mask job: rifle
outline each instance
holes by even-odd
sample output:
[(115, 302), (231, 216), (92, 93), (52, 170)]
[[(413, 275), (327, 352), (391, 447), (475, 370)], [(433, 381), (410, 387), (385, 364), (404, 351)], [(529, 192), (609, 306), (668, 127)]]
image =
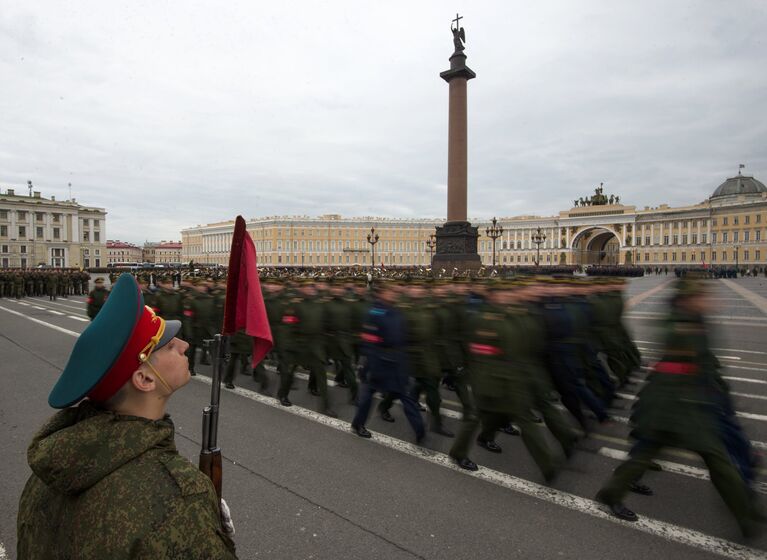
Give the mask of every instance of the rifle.
[(224, 337), (220, 334), (216, 334), (214, 339), (203, 341), (212, 347), (213, 365), (211, 396), (210, 404), (204, 408), (203, 413), (202, 447), (199, 459), (199, 469), (212, 480), (219, 502), (222, 496), (222, 463), (221, 450), (217, 444), (221, 374), (225, 352), (224, 352), (228, 337)]

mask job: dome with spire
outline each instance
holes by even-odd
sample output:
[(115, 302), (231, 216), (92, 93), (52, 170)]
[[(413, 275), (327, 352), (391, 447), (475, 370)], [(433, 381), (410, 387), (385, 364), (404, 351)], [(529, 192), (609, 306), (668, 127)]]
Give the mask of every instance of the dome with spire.
[(711, 196), (712, 199), (721, 197), (745, 194), (758, 194), (767, 192), (767, 188), (763, 183), (751, 176), (744, 176), (739, 172), (737, 176), (729, 178), (718, 187)]

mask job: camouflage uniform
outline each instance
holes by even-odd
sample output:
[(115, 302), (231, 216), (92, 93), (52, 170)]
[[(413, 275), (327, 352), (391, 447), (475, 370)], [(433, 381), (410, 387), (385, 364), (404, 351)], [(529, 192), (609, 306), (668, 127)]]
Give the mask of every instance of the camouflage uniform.
[(231, 559), (236, 557), (233, 542), (225, 535), (221, 526), (217, 498), (210, 480), (177, 452), (173, 439), (174, 427), (169, 417), (156, 421), (102, 411), (86, 401), (77, 407), (65, 409), (54, 415), (35, 437), (28, 451), (29, 464), (33, 471), (22, 493), (18, 516), (18, 557), (28, 560), (77, 558), (82, 560), (108, 558), (112, 560), (135, 558)]

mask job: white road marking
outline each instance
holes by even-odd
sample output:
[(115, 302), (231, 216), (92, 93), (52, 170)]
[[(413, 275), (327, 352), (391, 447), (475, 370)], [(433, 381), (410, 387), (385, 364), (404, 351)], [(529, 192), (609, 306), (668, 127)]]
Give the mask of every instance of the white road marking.
[[(656, 459), (655, 462), (659, 464), (663, 469), (663, 471), (708, 481), (711, 479), (707, 469)], [(603, 447), (598, 450), (599, 454), (609, 458), (624, 461), (629, 457), (628, 452), (611, 448)], [(767, 495), (767, 484), (762, 482), (758, 482), (753, 485), (753, 489), (757, 492)]]
[(23, 313), (0, 306), (0, 310), (3, 310), (15, 315), (25, 318), (31, 321), (53, 329), (60, 332), (76, 337), (79, 337), (80, 333), (75, 332), (32, 317), (23, 314)]
[(749, 383), (762, 384), (767, 384), (767, 381), (748, 378), (735, 377), (731, 376), (723, 376), (723, 379), (731, 381), (745, 382)]
[[(729, 348), (716, 348), (712, 347), (711, 349), (717, 351), (723, 351), (739, 353), (743, 353), (763, 355), (767, 355), (767, 352), (761, 351), (746, 350)], [(663, 346), (663, 342), (652, 341), (638, 340), (633, 341), (637, 344), (647, 344)]]
[[(371, 442), (454, 471), (459, 474), (476, 478), (549, 503), (620, 525), (626, 528), (638, 530), (671, 541), (687, 545), (711, 553), (738, 560), (749, 560), (764, 559), (765, 552), (697, 531), (643, 516), (633, 523), (620, 520), (609, 513), (599, 504), (591, 500), (480, 466), (478, 471), (472, 472), (461, 469), (445, 454), (421, 447), (374, 431)], [(272, 407), (307, 419), (348, 434), (353, 437), (350, 423), (323, 415), (317, 412), (294, 405), (290, 407), (282, 407), (277, 399), (265, 396), (249, 390), (238, 387), (231, 391), (241, 396)], [(193, 379), (208, 384), (212, 383), (209, 377), (198, 374)], [(367, 444), (361, 441), (361, 445)]]
[(8, 557), (7, 556), (5, 548), (1, 542), (0, 545), (0, 560), (7, 560)]
[[(30, 306), (30, 304), (17, 300), (14, 301), (18, 304), (25, 306)], [(9, 301), (13, 301), (15, 300), (12, 300)]]
[(767, 299), (731, 280), (723, 279), (721, 282), (747, 300), (764, 313), (767, 314)]
[[(645, 347), (637, 346), (637, 349), (644, 353), (659, 354), (663, 351), (660, 349), (656, 349)], [(720, 359), (731, 360), (742, 360), (742, 358), (737, 356), (731, 356), (717, 355), (716, 357)]]
[(84, 322), (88, 322), (89, 320), (89, 319), (72, 315), (67, 315), (67, 317), (78, 321)]
[(60, 316), (64, 316), (66, 314), (52, 309), (47, 309), (48, 312), (52, 314)]
[(729, 393), (733, 396), (755, 399), (763, 400), (767, 400), (767, 396), (757, 395), (735, 392), (733, 392)]
[(40, 306), (34, 305), (31, 306), (34, 308), (40, 310), (46, 310), (46, 308)]

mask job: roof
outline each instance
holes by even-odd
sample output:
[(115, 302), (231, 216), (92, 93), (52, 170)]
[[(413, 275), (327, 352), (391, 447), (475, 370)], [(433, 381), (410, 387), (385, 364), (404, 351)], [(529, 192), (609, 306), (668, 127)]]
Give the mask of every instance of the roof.
[(711, 196), (711, 198), (743, 194), (757, 194), (767, 192), (767, 187), (761, 182), (750, 176), (745, 176), (738, 174), (737, 176), (729, 178), (718, 187)]
[(108, 249), (118, 248), (133, 249), (138, 249), (137, 246), (130, 243), (124, 242), (117, 240), (116, 241), (108, 240), (106, 245)]

